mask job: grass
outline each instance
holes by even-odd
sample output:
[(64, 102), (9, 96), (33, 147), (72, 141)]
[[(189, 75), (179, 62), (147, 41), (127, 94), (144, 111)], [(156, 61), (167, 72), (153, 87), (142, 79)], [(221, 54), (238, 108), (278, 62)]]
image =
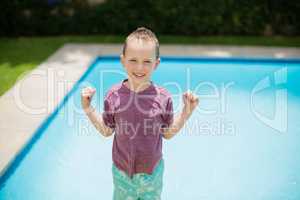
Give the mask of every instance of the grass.
[[(34, 68), (65, 43), (121, 43), (125, 40), (124, 36), (60, 36), (56, 37), (31, 37), (9, 38), (0, 38), (0, 96), (13, 85), (19, 76), (23, 73), (29, 71)], [(248, 36), (244, 37), (228, 36), (214, 36), (194, 37), (172, 36), (162, 36), (158, 38), (162, 44), (199, 44), (212, 45), (216, 44), (221, 45), (237, 45), (242, 46), (246, 45), (255, 46), (263, 46), (300, 47), (300, 37), (256, 37)]]

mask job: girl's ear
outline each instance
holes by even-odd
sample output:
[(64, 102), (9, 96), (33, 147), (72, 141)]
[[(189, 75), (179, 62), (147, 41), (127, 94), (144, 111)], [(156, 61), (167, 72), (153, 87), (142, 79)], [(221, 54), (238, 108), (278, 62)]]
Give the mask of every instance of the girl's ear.
[(124, 60), (124, 55), (122, 53), (120, 56), (120, 60), (123, 66), (125, 66), (124, 63), (125, 63)]
[(160, 58), (158, 58), (157, 60), (156, 58), (155, 67), (154, 65), (154, 70), (157, 69), (157, 68), (160, 63)]

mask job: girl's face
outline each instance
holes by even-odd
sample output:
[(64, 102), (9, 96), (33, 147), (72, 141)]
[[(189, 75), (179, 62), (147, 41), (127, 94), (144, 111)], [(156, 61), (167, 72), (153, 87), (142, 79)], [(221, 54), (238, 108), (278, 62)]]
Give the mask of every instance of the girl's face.
[(127, 47), (126, 45), (125, 55), (121, 55), (121, 61), (124, 67), (127, 72), (129, 81), (137, 87), (141, 86), (141, 88), (143, 84), (148, 84), (151, 79), (151, 75), (152, 73), (156, 68), (160, 62), (160, 59), (156, 59), (156, 54), (155, 43), (152, 41), (146, 41), (133, 38), (127, 41)]

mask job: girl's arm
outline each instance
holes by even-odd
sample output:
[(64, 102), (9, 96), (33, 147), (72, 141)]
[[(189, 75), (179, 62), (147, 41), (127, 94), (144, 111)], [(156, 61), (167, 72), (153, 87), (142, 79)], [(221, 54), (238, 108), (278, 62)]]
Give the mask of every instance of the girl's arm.
[(165, 139), (169, 139), (176, 135), (176, 133), (178, 133), (184, 125), (185, 123), (191, 115), (194, 110), (197, 106), (199, 102), (199, 101), (198, 97), (190, 92), (187, 92), (183, 94), (183, 96), (184, 106), (182, 112), (175, 116), (175, 118), (172, 124), (168, 127), (163, 129), (163, 136)]
[(94, 126), (104, 137), (108, 137), (112, 135), (114, 131), (115, 130), (105, 125), (103, 121), (102, 114), (98, 113), (95, 108), (94, 109), (91, 105), (88, 109), (85, 109), (85, 112), (90, 120)]
[(81, 101), (82, 107), (85, 112), (92, 123), (95, 127), (103, 136), (108, 137), (112, 135), (114, 131), (115, 130), (105, 125), (101, 114), (96, 111), (96, 109), (91, 106), (91, 102), (92, 98), (95, 93), (96, 90), (94, 88), (88, 87), (86, 88), (84, 88), (81, 93)]

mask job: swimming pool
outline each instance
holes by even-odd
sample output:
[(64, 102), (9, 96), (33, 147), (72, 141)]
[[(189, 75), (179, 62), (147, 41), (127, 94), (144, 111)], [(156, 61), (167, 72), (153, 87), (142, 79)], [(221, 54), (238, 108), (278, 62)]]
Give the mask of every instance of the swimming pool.
[[(300, 193), (300, 126), (299, 122), (300, 110), (300, 60), (244, 59), (176, 58), (163, 57), (160, 66), (153, 75), (154, 83), (164, 86), (172, 93), (175, 112), (181, 107), (181, 93), (188, 89), (192, 90), (200, 96), (200, 104), (183, 131), (173, 139), (164, 141), (164, 150), (165, 166), (163, 194), (162, 199), (234, 199), (300, 199)], [(125, 78), (125, 74), (117, 57), (102, 57), (97, 59), (65, 98), (63, 102), (53, 114), (39, 128), (32, 139), (0, 179), (0, 199), (10, 200), (29, 199), (112, 199), (111, 155), (112, 139), (100, 136), (87, 120), (80, 107), (80, 88), (89, 85), (97, 88), (97, 95), (93, 102), (101, 111), (103, 106), (103, 96), (111, 85)]]

